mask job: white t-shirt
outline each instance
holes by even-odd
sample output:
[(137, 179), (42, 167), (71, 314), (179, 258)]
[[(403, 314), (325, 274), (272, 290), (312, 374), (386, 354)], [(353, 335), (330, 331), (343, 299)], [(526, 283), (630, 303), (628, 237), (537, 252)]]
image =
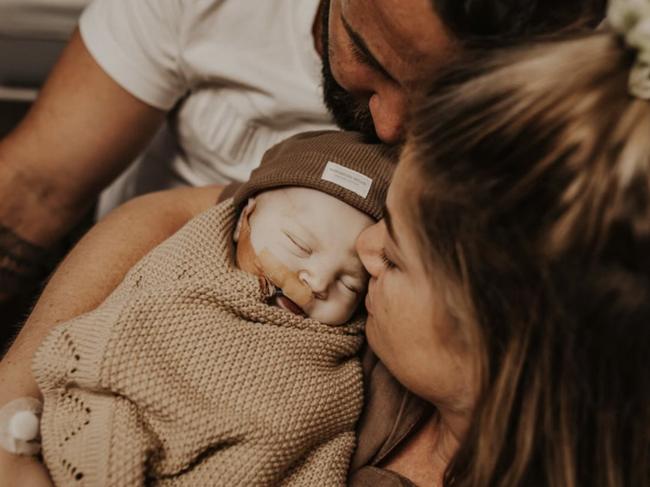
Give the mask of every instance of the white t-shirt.
[(285, 138), (302, 131), (335, 128), (322, 100), (320, 59), (315, 49), (312, 28), (320, 0), (95, 0), (86, 10), (80, 20), (81, 35), (90, 52), (102, 68), (119, 84), (136, 97), (149, 104), (165, 110), (173, 109), (165, 128), (157, 135), (149, 148), (102, 196), (99, 211), (100, 215), (132, 196), (153, 190), (181, 185), (201, 185), (246, 180), (267, 148)]

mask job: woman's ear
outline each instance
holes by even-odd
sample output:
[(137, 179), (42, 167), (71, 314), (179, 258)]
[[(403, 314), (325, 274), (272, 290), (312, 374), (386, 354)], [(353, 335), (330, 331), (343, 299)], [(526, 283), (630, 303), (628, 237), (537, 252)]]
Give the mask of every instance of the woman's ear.
[(243, 209), (240, 215), (235, 228), (233, 235), (233, 240), (238, 243), (241, 233), (244, 223), (247, 227), (249, 224), (249, 217), (253, 212), (256, 206), (256, 202), (255, 198), (249, 198), (247, 204)]

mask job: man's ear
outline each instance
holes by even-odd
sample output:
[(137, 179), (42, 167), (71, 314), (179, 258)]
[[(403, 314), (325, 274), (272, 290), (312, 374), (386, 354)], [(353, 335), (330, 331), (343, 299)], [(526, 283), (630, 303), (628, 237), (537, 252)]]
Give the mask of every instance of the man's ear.
[(244, 224), (248, 225), (248, 221), (250, 216), (253, 212), (255, 208), (256, 204), (255, 198), (249, 198), (247, 203), (241, 212), (234, 231), (233, 236), (233, 241), (238, 242), (241, 234), (242, 228)]

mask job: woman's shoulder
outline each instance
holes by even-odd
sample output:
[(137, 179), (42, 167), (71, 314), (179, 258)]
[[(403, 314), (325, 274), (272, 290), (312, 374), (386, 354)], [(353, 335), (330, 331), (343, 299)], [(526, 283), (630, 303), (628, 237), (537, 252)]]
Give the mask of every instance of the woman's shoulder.
[(415, 484), (406, 478), (392, 471), (373, 466), (365, 466), (353, 473), (348, 480), (349, 487), (417, 487)]
[[(376, 466), (389, 456), (431, 411), (431, 406), (404, 388), (393, 376), (366, 344), (362, 352), (362, 363), (364, 375), (364, 409), (357, 425), (358, 446), (352, 459), (350, 468), (351, 478), (355, 478), (357, 472), (368, 466)], [(374, 475), (384, 476), (373, 469), (363, 473), (363, 478)], [(390, 485), (403, 485), (401, 484), (386, 484)]]

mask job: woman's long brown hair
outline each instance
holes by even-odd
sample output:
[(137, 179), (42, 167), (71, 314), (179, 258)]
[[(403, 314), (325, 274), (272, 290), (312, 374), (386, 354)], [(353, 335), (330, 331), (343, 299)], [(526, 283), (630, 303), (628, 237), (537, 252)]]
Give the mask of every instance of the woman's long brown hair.
[(412, 203), (426, 260), (441, 268), (465, 290), (475, 323), (469, 326), (480, 351), (480, 393), (472, 426), (445, 474), (445, 486), (564, 486), (617, 487), (650, 485), (650, 103), (627, 94), (628, 73), (635, 57), (613, 34), (601, 33), (493, 53), (478, 53), (448, 71), (414, 110), (405, 159), (420, 182)]

